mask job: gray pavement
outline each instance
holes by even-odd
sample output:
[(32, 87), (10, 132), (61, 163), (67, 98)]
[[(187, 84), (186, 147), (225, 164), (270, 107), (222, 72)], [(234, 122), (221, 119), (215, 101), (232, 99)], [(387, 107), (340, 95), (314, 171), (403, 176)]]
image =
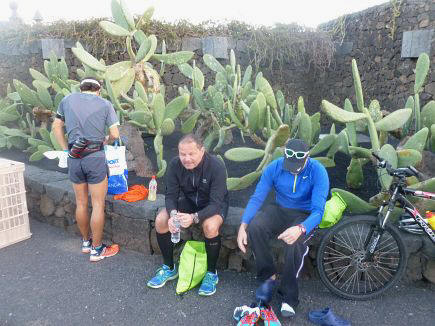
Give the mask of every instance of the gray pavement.
[[(32, 239), (0, 249), (0, 325), (27, 326), (114, 325), (237, 325), (232, 319), (232, 312), (235, 306), (250, 303), (257, 282), (252, 274), (221, 271), (217, 293), (213, 296), (205, 298), (197, 295), (196, 289), (180, 297), (175, 294), (175, 282), (169, 283), (162, 289), (150, 289), (145, 286), (145, 280), (152, 276), (161, 260), (160, 256), (145, 257), (138, 252), (123, 250), (116, 256), (97, 263), (90, 263), (88, 256), (79, 252), (80, 240), (58, 228), (31, 220)], [(435, 315), (435, 291), (422, 284), (402, 284), (396, 287), (380, 298), (372, 301), (358, 302), (343, 300), (333, 295), (317, 280), (301, 281), (301, 304), (297, 310), (297, 316), (291, 320), (282, 319), (282, 325), (311, 325), (306, 318), (308, 311), (328, 306), (333, 308), (339, 314), (351, 320), (353, 325), (434, 325)]]

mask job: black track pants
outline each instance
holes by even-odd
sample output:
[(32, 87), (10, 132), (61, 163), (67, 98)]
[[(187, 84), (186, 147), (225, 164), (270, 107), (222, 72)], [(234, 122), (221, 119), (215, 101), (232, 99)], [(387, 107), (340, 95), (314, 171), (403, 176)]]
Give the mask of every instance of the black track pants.
[[(269, 240), (276, 239), (278, 235), (288, 228), (303, 222), (310, 212), (284, 208), (276, 204), (272, 204), (265, 207), (264, 212), (256, 215), (249, 225), (248, 230), (249, 243), (255, 255), (257, 270), (257, 276), (262, 282), (269, 278), (277, 272), (273, 262), (273, 259), (269, 245)], [(285, 263), (278, 292), (281, 296), (282, 302), (287, 302), (291, 307), (295, 307), (299, 304), (298, 295), (299, 295), (298, 288), (297, 279), (302, 268), (305, 255), (308, 253), (308, 247), (305, 242), (306, 236), (302, 235), (295, 244), (285, 246)]]

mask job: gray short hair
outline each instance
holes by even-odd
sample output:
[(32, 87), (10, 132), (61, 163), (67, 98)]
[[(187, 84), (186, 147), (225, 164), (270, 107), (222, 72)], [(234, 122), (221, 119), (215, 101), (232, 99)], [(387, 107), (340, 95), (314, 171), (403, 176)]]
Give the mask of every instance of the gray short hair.
[(197, 148), (202, 148), (203, 146), (203, 142), (201, 138), (196, 135), (192, 133), (190, 133), (185, 135), (180, 139), (178, 144), (185, 143), (194, 143), (199, 147)]

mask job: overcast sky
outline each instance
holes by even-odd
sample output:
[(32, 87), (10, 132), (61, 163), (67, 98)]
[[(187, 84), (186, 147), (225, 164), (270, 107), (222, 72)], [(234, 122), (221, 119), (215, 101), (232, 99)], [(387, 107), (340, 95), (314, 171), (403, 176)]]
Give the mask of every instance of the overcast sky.
[[(239, 20), (254, 24), (271, 25), (275, 23), (290, 23), (295, 22), (301, 25), (315, 27), (319, 24), (349, 13), (360, 11), (372, 6), (387, 2), (387, 0), (265, 0), (254, 0), (125, 0), (128, 6), (134, 14), (141, 14), (148, 6), (153, 5), (155, 9), (154, 18), (166, 21), (173, 21), (184, 19), (196, 23), (210, 19), (216, 21)], [(18, 5), (18, 13), (26, 22), (30, 22), (38, 9), (46, 22), (62, 19), (71, 20), (85, 19), (91, 17), (111, 17), (110, 4), (112, 0), (14, 0)], [(0, 21), (6, 20), (10, 17), (9, 0), (0, 0)]]

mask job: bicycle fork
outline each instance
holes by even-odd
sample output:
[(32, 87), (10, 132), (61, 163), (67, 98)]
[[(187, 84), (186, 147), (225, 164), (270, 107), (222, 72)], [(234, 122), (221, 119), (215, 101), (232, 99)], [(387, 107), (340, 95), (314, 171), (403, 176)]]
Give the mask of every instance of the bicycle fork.
[[(385, 226), (395, 206), (395, 200), (391, 200), (388, 202), (384, 202), (380, 207), (378, 213), (378, 224), (370, 230), (369, 234), (365, 242), (364, 247), (366, 250), (365, 257), (365, 261), (371, 261), (383, 234)], [(383, 217), (384, 210), (388, 205), (387, 211)], [(396, 191), (393, 195), (392, 199), (395, 199)]]

